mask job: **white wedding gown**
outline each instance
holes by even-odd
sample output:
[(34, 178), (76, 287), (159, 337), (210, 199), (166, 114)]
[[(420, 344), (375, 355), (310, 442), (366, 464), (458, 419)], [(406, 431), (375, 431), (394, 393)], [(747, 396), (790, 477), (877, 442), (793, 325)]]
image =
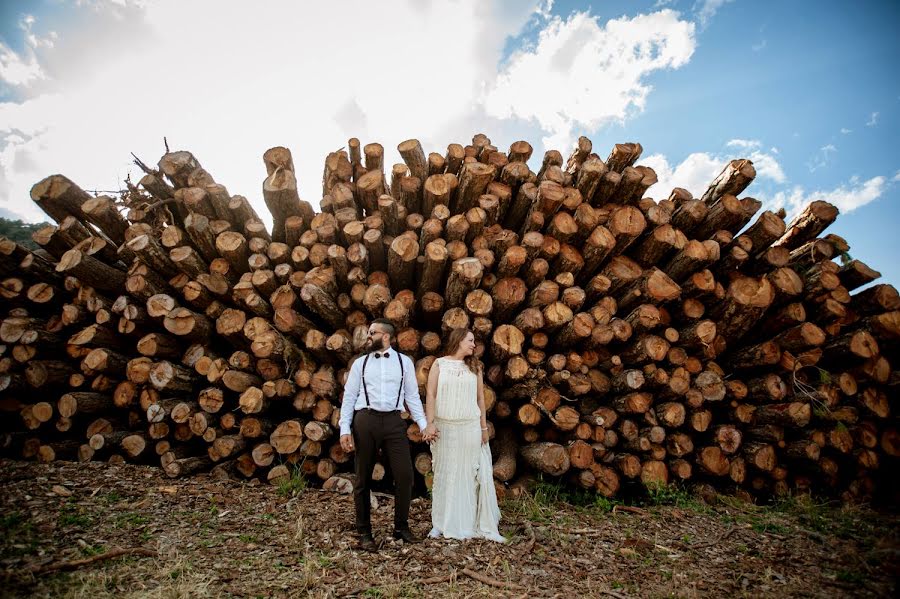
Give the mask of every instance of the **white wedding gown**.
[(437, 360), (440, 369), (436, 397), (435, 423), (440, 436), (432, 446), (434, 480), (432, 490), (432, 529), (429, 536), (458, 539), (481, 538), (504, 542), (505, 538), (498, 533), (500, 515), (492, 473), (492, 461), (489, 444), (481, 444), (480, 411), (477, 402), (477, 377), (462, 361), (444, 357)]

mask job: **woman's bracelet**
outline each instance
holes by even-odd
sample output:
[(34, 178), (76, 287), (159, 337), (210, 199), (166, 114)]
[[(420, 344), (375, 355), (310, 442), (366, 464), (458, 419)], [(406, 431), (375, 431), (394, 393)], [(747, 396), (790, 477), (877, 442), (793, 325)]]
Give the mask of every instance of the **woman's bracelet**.
[(481, 428), (482, 431), (488, 431), (489, 429), (485, 427), (486, 428)]

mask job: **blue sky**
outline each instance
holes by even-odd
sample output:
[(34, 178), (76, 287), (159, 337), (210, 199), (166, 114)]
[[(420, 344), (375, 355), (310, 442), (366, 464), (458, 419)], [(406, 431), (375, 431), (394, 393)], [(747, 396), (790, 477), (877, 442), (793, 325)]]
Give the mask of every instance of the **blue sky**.
[(898, 132), (900, 79), (889, 74), (900, 60), (900, 2), (787, 2), (736, 0), (556, 3), (473, 1), (360, 3), (345, 9), (357, 19), (336, 19), (327, 7), (286, 2), (237, 3), (111, 0), (5, 0), (0, 13), (0, 213), (40, 218), (26, 196), (30, 185), (52, 172), (63, 172), (87, 189), (118, 189), (130, 171), (130, 151), (153, 163), (161, 154), (164, 134), (172, 146), (192, 150), (216, 178), (261, 207), (262, 151), (283, 144), (294, 150), (303, 197), (315, 203), (324, 154), (345, 145), (349, 136), (382, 143), (390, 154), (401, 140), (417, 136), (428, 151), (442, 152), (449, 142), (466, 143), (475, 132), (485, 131), (500, 148), (519, 138), (532, 142), (538, 162), (545, 148), (568, 152), (577, 135), (589, 136), (602, 157), (615, 142), (638, 141), (645, 147), (641, 162), (655, 168), (661, 180), (648, 194), (662, 198), (676, 184), (699, 195), (728, 158), (751, 157), (759, 175), (746, 193), (794, 213), (812, 198), (834, 201), (843, 213), (831, 230), (851, 242), (851, 254), (881, 271), (889, 283), (900, 284), (898, 226), (900, 222), (900, 163), (893, 146)]

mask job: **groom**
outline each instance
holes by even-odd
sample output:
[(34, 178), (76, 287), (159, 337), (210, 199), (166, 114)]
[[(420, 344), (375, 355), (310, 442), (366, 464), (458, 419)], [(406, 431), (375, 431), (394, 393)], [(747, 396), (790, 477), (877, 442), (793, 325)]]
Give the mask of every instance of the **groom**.
[(395, 337), (395, 328), (389, 319), (375, 319), (369, 327), (366, 347), (368, 353), (357, 358), (352, 364), (344, 390), (340, 420), (341, 446), (345, 452), (356, 451), (356, 473), (357, 483), (354, 489), (356, 529), (360, 536), (360, 548), (369, 551), (377, 549), (372, 534), (370, 516), (370, 490), (377, 449), (383, 448), (395, 480), (395, 500), (394, 537), (408, 543), (420, 541), (409, 529), (408, 517), (413, 485), (413, 469), (405, 421), (400, 417), (404, 401), (412, 417), (422, 431), (426, 429), (426, 419), (418, 390), (414, 364), (409, 357), (394, 350), (391, 345)]

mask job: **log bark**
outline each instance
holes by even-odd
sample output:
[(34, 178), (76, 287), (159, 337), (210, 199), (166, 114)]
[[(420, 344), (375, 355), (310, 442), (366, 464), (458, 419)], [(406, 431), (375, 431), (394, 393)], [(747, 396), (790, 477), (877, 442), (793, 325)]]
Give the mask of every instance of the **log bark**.
[(289, 217), (304, 217), (304, 212), (301, 208), (301, 202), (297, 189), (297, 182), (294, 172), (287, 168), (276, 168), (263, 181), (263, 196), (265, 203), (273, 217), (273, 224), (272, 239), (277, 242), (284, 242), (286, 238), (285, 224)]
[(751, 161), (746, 159), (731, 160), (709, 186), (700, 199), (705, 203), (710, 206), (726, 194), (736, 196), (746, 189), (756, 176), (756, 171)]
[(828, 202), (817, 200), (808, 205), (803, 211), (794, 218), (788, 226), (784, 235), (774, 242), (774, 246), (782, 246), (788, 249), (794, 249), (815, 238), (831, 224), (837, 217), (839, 212), (837, 208)]
[(525, 462), (533, 468), (552, 476), (560, 476), (569, 470), (570, 466), (569, 454), (563, 446), (555, 443), (544, 442), (527, 445), (520, 448), (520, 454)]

